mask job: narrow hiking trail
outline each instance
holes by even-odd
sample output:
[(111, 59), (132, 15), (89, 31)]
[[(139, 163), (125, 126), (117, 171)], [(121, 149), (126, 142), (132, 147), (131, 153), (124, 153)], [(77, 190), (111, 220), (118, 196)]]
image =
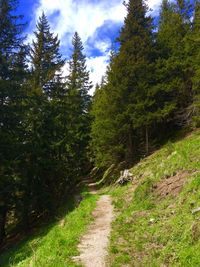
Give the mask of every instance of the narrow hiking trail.
[[(80, 243), (78, 247), (80, 254), (79, 256), (74, 257), (74, 261), (86, 267), (106, 267), (106, 257), (108, 253), (107, 251), (109, 242), (109, 237), (111, 230), (111, 223), (114, 217), (114, 213), (111, 198), (109, 195), (102, 195), (97, 202), (97, 205), (93, 213), (94, 220), (89, 227), (87, 232), (82, 238)], [(95, 184), (91, 183), (89, 185), (90, 192), (95, 195), (97, 192), (95, 188)]]

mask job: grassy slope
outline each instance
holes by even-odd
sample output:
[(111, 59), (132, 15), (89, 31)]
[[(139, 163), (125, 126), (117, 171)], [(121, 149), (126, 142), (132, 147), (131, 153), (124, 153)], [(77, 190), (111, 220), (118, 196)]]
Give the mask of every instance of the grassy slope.
[(63, 221), (62, 225), (58, 223), (50, 226), (43, 230), (37, 236), (30, 238), (9, 251), (0, 256), (0, 266), (3, 267), (11, 266), (16, 267), (29, 267), (27, 266), (36, 267), (61, 267), (68, 266), (66, 267), (79, 266), (71, 260), (72, 256), (78, 255), (77, 246), (79, 242), (81, 236), (87, 228), (87, 226), (92, 219), (91, 215), (94, 208), (96, 204), (97, 196), (92, 195), (85, 193), (84, 198), (79, 207), (75, 209), (71, 212), (67, 214)]
[[(118, 211), (116, 220), (113, 223), (113, 228), (111, 237), (110, 254), (110, 262), (109, 266), (131, 266), (142, 267), (147, 266), (151, 267), (158, 266), (176, 266), (189, 267), (200, 266), (200, 212), (192, 215), (191, 210), (200, 207), (200, 132), (197, 131), (179, 142), (169, 143), (160, 150), (142, 161), (131, 170), (136, 180), (136, 185), (130, 184), (126, 186), (116, 188), (111, 190), (114, 200), (115, 207)], [(186, 178), (186, 182), (180, 194), (175, 197), (169, 195), (164, 198), (160, 198), (156, 193), (155, 185), (161, 180), (185, 170), (190, 171)]]

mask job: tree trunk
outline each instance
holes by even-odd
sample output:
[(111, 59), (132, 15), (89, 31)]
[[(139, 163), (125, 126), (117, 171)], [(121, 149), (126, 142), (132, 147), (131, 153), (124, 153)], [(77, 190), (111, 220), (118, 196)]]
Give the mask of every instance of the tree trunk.
[(0, 206), (0, 246), (4, 240), (5, 236), (6, 236), (5, 227), (6, 223), (7, 207), (5, 206)]
[(146, 146), (146, 156), (150, 155), (149, 154), (149, 139), (148, 126), (146, 126), (145, 132)]
[(23, 209), (23, 215), (22, 213), (23, 219), (23, 227), (25, 232), (28, 232), (30, 228), (29, 215), (29, 202), (28, 198), (25, 198)]
[(133, 139), (132, 132), (133, 131), (129, 130), (127, 144), (128, 146), (126, 152), (126, 160), (128, 164), (131, 164), (133, 161), (133, 157), (134, 153), (133, 148), (134, 150), (133, 145)]

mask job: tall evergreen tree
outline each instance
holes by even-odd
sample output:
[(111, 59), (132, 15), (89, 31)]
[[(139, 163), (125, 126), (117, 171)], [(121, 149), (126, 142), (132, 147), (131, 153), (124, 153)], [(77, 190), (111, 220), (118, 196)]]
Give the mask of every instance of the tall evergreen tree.
[(35, 90), (40, 92), (41, 90), (47, 94), (47, 95), (52, 96), (55, 92), (54, 84), (57, 83), (59, 75), (62, 67), (64, 66), (65, 61), (63, 60), (59, 50), (60, 41), (58, 40), (58, 36), (54, 36), (54, 35), (50, 30), (50, 26), (49, 26), (47, 18), (44, 13), (43, 13), (38, 22), (37, 27), (37, 31), (35, 31), (35, 35), (36, 39), (33, 43), (33, 47), (31, 50), (31, 60), (33, 68), (33, 85)]
[(82, 113), (87, 113), (90, 105), (90, 99), (89, 92), (92, 87), (92, 85), (89, 79), (89, 72), (87, 69), (86, 62), (86, 58), (84, 54), (83, 53), (83, 47), (81, 39), (78, 34), (79, 33), (75, 32), (72, 42), (73, 48), (73, 53), (70, 61), (69, 62), (69, 71), (68, 82), (69, 92), (70, 94), (73, 90), (74, 91), (80, 96), (81, 105), (79, 107)]
[(19, 132), (21, 117), (21, 112), (19, 112), (20, 107), (18, 99), (21, 93), (21, 87), (18, 82), (16, 82), (18, 73), (15, 68), (16, 64), (17, 53), (19, 52), (23, 39), (21, 33), (22, 33), (23, 25), (20, 21), (21, 16), (14, 15), (19, 1), (13, 0), (1, 0), (0, 3), (0, 77), (0, 192), (1, 196), (0, 207), (0, 243), (2, 242), (5, 236), (5, 226), (7, 213), (13, 208), (16, 189), (17, 175), (16, 176), (17, 155)]
[[(151, 111), (152, 101), (148, 96), (152, 81), (152, 66), (153, 46), (152, 19), (147, 14), (148, 8), (144, 1), (138, 0), (136, 1), (129, 1), (126, 5), (128, 13), (119, 37), (120, 46), (119, 53), (113, 59), (108, 73), (107, 84), (104, 88), (104, 93), (100, 93), (104, 100), (100, 98), (99, 102), (105, 103), (105, 107), (101, 106), (102, 110), (107, 110), (107, 115), (103, 118), (97, 119), (99, 113), (94, 114), (100, 126), (104, 124), (102, 120), (106, 119), (107, 135), (103, 134), (99, 141), (99, 151), (103, 151), (104, 157), (108, 162), (108, 166), (112, 161), (116, 162), (124, 160), (130, 163), (137, 159), (141, 143), (137, 140), (141, 137), (143, 140), (147, 128), (151, 122), (150, 113), (147, 111)], [(93, 142), (97, 136), (101, 136), (93, 127)], [(97, 126), (96, 121), (93, 125), (97, 129), (101, 128)], [(105, 129), (103, 125), (101, 130), (102, 134)], [(146, 151), (148, 154), (148, 146), (146, 146)], [(113, 145), (109, 147), (108, 142)], [(106, 145), (108, 146), (107, 152)]]
[(43, 211), (53, 212), (60, 196), (58, 190), (64, 178), (60, 173), (60, 179), (56, 178), (57, 173), (61, 171), (62, 162), (59, 162), (59, 145), (63, 136), (61, 132), (59, 119), (61, 106), (65, 92), (65, 84), (62, 77), (62, 68), (65, 62), (62, 57), (59, 51), (59, 42), (58, 37), (53, 34), (50, 30), (47, 18), (44, 13), (43, 13), (38, 22), (35, 34), (35, 39), (33, 42), (31, 52), (32, 74), (29, 94), (30, 98), (29, 104), (30, 110), (28, 114), (27, 133), (30, 152), (30, 160), (28, 168), (29, 178), (29, 185), (31, 184), (31, 190), (27, 190), (30, 194), (34, 195), (35, 209), (40, 213), (45, 212)]
[(200, 55), (200, 37), (199, 39), (200, 33), (200, 2), (197, 1), (195, 5), (194, 16), (194, 17), (190, 33), (187, 35), (186, 42), (187, 59), (191, 67), (192, 73), (192, 85), (193, 83), (192, 89), (193, 101), (190, 106), (188, 110), (188, 115), (190, 123), (191, 122), (193, 126), (198, 127), (200, 126), (200, 69), (199, 65)]
[(77, 164), (77, 169), (81, 169), (86, 164), (87, 160), (86, 153), (86, 149), (88, 145), (90, 128), (90, 117), (89, 113), (90, 103), (91, 98), (89, 94), (89, 90), (93, 87), (89, 79), (89, 72), (86, 65), (86, 58), (83, 52), (83, 46), (80, 38), (77, 32), (75, 32), (72, 42), (73, 48), (73, 53), (69, 62), (69, 74), (67, 78), (68, 99), (68, 103), (70, 110), (71, 118), (70, 122), (72, 129), (73, 135), (71, 140), (75, 155)]
[(158, 57), (156, 65), (156, 85), (155, 89), (159, 92), (161, 103), (167, 103), (169, 109), (166, 117), (169, 122), (167, 126), (173, 132), (178, 127), (182, 127), (185, 123), (185, 116), (187, 108), (191, 103), (191, 90), (192, 86), (191, 79), (192, 74), (190, 66), (186, 60), (185, 43), (185, 39), (190, 27), (190, 21), (188, 17), (188, 13), (185, 13), (186, 7), (186, 2), (172, 3), (166, 0), (164, 0), (161, 7), (160, 19), (157, 37), (157, 45)]

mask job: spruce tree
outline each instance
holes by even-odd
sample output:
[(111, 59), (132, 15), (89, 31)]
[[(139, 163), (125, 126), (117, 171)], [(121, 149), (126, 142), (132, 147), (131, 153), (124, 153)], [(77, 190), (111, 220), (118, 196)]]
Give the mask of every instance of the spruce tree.
[[(98, 142), (98, 148), (99, 154), (103, 154), (102, 159), (105, 165), (108, 160), (108, 165), (112, 162), (126, 161), (129, 164), (138, 158), (140, 152), (144, 153), (139, 137), (143, 140), (147, 135), (147, 129), (150, 125), (152, 120), (152, 116), (150, 116), (152, 101), (148, 96), (150, 95), (149, 91), (151, 87), (153, 68), (152, 64), (153, 50), (152, 18), (147, 15), (148, 8), (144, 1), (136, 0), (138, 1), (129, 1), (126, 5), (128, 14), (125, 19), (125, 23), (120, 33), (119, 39), (120, 47), (119, 51), (116, 56), (112, 59), (110, 67), (107, 76), (107, 83), (103, 88), (104, 94), (102, 91), (98, 97), (100, 100), (101, 109), (107, 114), (98, 118), (98, 126), (96, 120), (93, 125), (93, 143)], [(95, 128), (100, 130), (102, 134), (101, 138)], [(101, 115), (94, 111), (94, 117)], [(148, 153), (148, 143), (146, 146), (146, 153)], [(98, 135), (99, 141), (95, 140)], [(102, 132), (107, 132), (106, 134)]]
[(19, 1), (13, 0), (1, 0), (0, 3), (0, 77), (0, 192), (1, 196), (0, 207), (0, 243), (2, 242), (5, 236), (5, 231), (6, 217), (8, 212), (13, 209), (15, 198), (17, 178), (16, 171), (18, 153), (19, 141), (18, 143), (21, 118), (20, 105), (18, 99), (21, 94), (21, 85), (17, 82), (16, 61), (17, 55), (23, 42), (22, 33), (23, 25), (20, 21), (21, 16), (14, 15)]
[[(151, 87), (153, 83), (153, 55), (154, 57), (153, 48), (152, 18), (147, 15), (148, 7), (144, 1), (130, 1), (127, 5), (128, 14), (121, 32), (119, 39), (121, 46), (120, 52), (126, 54), (121, 56), (122, 60), (128, 60), (127, 64), (129, 69), (126, 71), (129, 76), (129, 80), (126, 86), (128, 95), (130, 92), (129, 101), (127, 104), (127, 110), (130, 114), (130, 118), (131, 128), (138, 132), (143, 140), (145, 136), (145, 154), (149, 153), (149, 129), (154, 118), (153, 113), (154, 109), (152, 107), (154, 103), (153, 99), (151, 97)], [(130, 152), (134, 150), (132, 137), (130, 136), (134, 134), (132, 129), (130, 134), (129, 132), (129, 142)]]
[(112, 164), (123, 160), (121, 156), (123, 153), (123, 146), (119, 138), (119, 134), (120, 128), (116, 116), (120, 106), (117, 105), (118, 92), (113, 90), (116, 88), (112, 86), (115, 76), (114, 63), (115, 57), (112, 53), (110, 57), (110, 62), (105, 76), (100, 86), (96, 90), (93, 97), (92, 104), (91, 114), (93, 119), (92, 123), (91, 132), (91, 141), (90, 145), (93, 155), (95, 166), (102, 167), (108, 167)]
[(52, 97), (55, 93), (56, 88), (54, 88), (59, 80), (59, 76), (61, 71), (61, 69), (64, 65), (65, 61), (63, 60), (59, 50), (60, 41), (58, 40), (58, 36), (54, 36), (54, 35), (50, 30), (50, 26), (49, 26), (47, 18), (44, 13), (43, 13), (39, 20), (37, 24), (37, 31), (35, 31), (35, 39), (32, 46), (31, 53), (31, 59), (33, 70), (32, 69), (33, 75), (33, 84), (34, 90), (40, 94), (43, 92), (48, 96)]
[(73, 148), (75, 157), (76, 157), (77, 166), (76, 168), (80, 170), (85, 167), (87, 163), (86, 150), (89, 141), (90, 123), (90, 118), (89, 111), (91, 98), (89, 94), (89, 90), (93, 87), (89, 79), (89, 72), (86, 65), (86, 58), (83, 52), (83, 47), (81, 39), (76, 31), (72, 39), (73, 51), (71, 58), (69, 62), (69, 74), (67, 78), (68, 101), (68, 105), (70, 109), (70, 119), (69, 121), (73, 135), (71, 139), (71, 147)]
[(166, 115), (166, 119), (168, 122), (166, 126), (169, 132), (173, 133), (177, 129), (183, 126), (186, 122), (186, 111), (192, 100), (191, 94), (192, 84), (191, 80), (192, 74), (190, 64), (188, 65), (185, 48), (185, 39), (190, 27), (190, 20), (186, 19), (186, 15), (182, 8), (185, 6), (185, 2), (174, 3), (164, 0), (161, 7), (161, 12), (157, 37), (157, 44), (158, 58), (156, 64), (156, 87), (154, 88), (158, 93), (161, 105), (165, 104), (168, 109)]
[(60, 47), (60, 42), (57, 36), (54, 36), (50, 29), (47, 18), (43, 12), (37, 24), (37, 30), (35, 33), (35, 39), (33, 42), (31, 52), (32, 74), (31, 80), (30, 101), (29, 103), (30, 107), (28, 131), (31, 136), (29, 145), (32, 150), (31, 152), (30, 165), (29, 163), (30, 170), (34, 170), (31, 176), (33, 194), (35, 197), (36, 208), (40, 214), (45, 211), (54, 212), (60, 195), (58, 191), (62, 183), (62, 179), (65, 179), (66, 174), (63, 176), (60, 172), (60, 177), (56, 179), (57, 173), (61, 171), (62, 163), (59, 158), (61, 142), (63, 138), (62, 129), (65, 135), (64, 127), (60, 128), (60, 111), (65, 93), (65, 84), (62, 75), (62, 68), (65, 62), (62, 57), (59, 51)]
[(72, 40), (73, 49), (73, 53), (70, 61), (69, 62), (69, 68), (68, 85), (68, 89), (70, 94), (73, 90), (74, 91), (80, 96), (81, 105), (79, 107), (82, 113), (87, 113), (89, 109), (90, 103), (90, 99), (89, 92), (92, 87), (92, 85), (89, 79), (89, 72), (87, 69), (86, 62), (86, 58), (84, 54), (83, 53), (83, 47), (81, 39), (76, 31), (75, 33)]
[(189, 120), (192, 125), (192, 126), (199, 127), (200, 125), (200, 69), (199, 65), (200, 55), (200, 37), (199, 39), (200, 33), (200, 3), (196, 2), (195, 6), (193, 24), (192, 22), (191, 32), (187, 35), (186, 42), (187, 50), (186, 48), (187, 54), (187, 58), (191, 67), (193, 75), (192, 76), (192, 89), (193, 101), (190, 106), (188, 110), (188, 116)]

